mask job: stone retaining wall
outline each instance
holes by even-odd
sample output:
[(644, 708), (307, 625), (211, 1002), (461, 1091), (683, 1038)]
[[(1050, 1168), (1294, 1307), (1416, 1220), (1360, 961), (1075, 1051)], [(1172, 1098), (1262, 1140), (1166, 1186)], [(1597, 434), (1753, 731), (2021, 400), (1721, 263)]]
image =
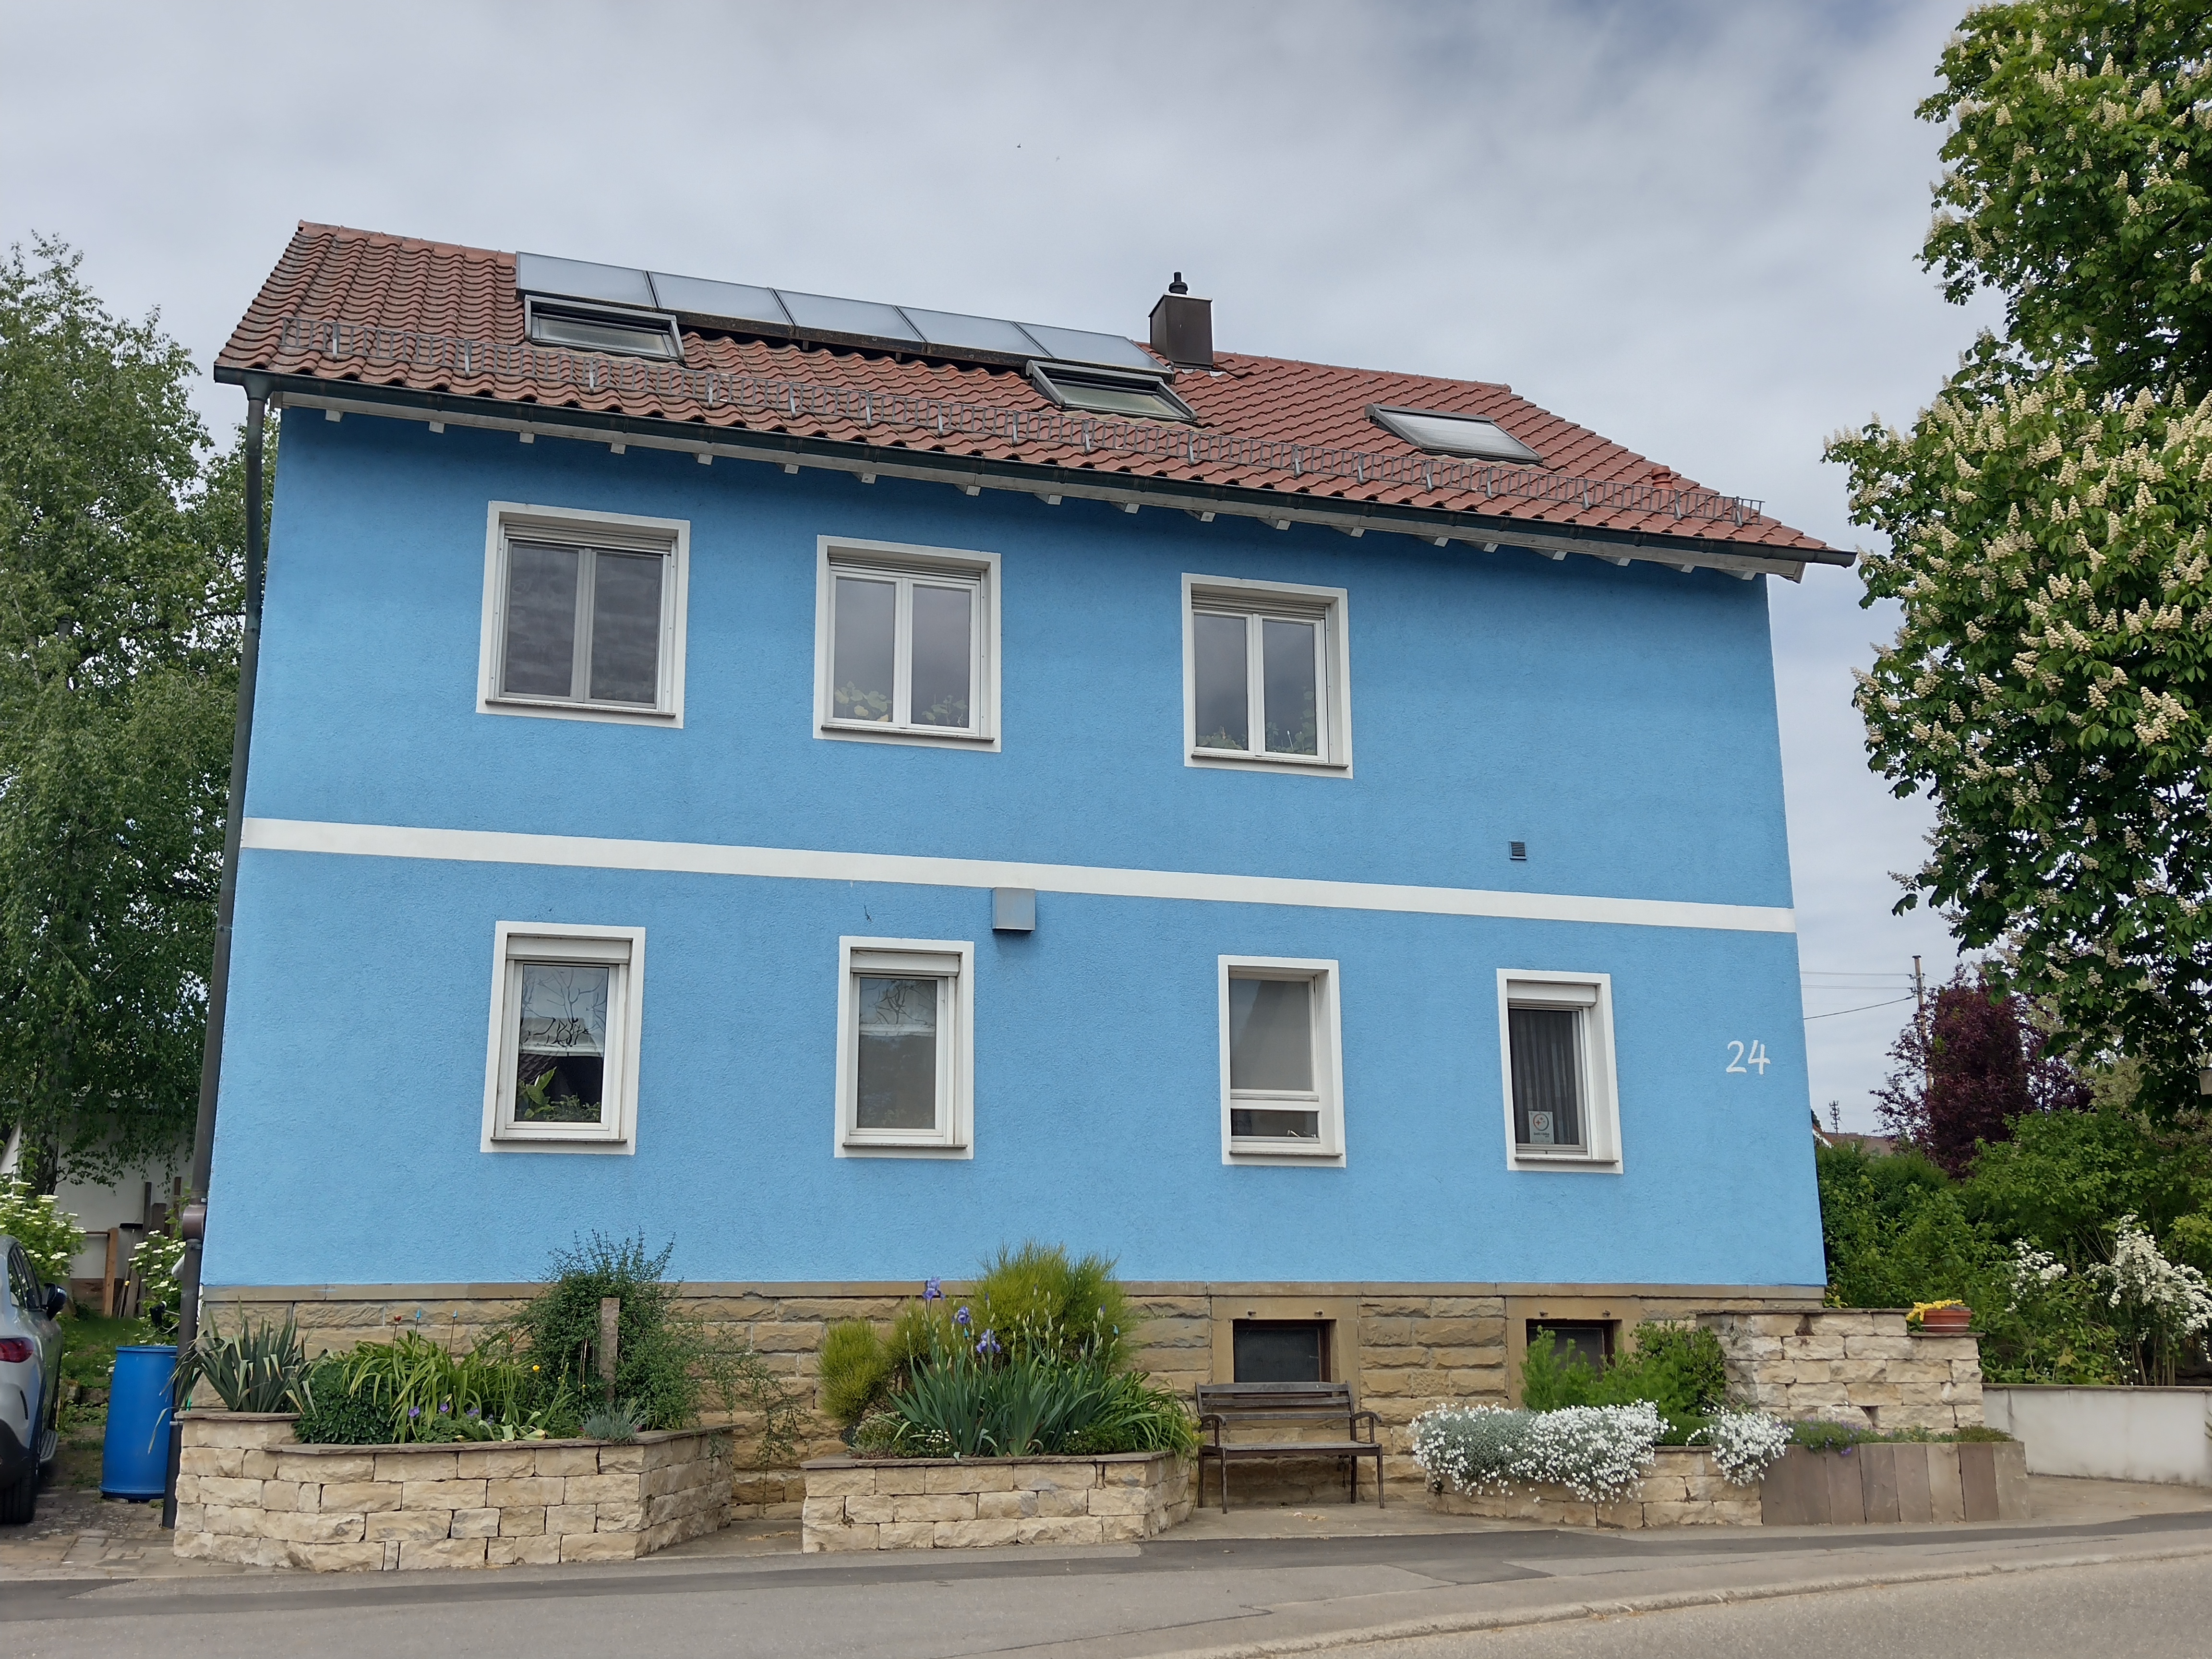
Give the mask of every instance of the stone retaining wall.
[[(1789, 1292), (1741, 1287), (1539, 1286), (1492, 1285), (1312, 1285), (1130, 1282), (1124, 1285), (1135, 1322), (1134, 1359), (1158, 1384), (1188, 1401), (1197, 1382), (1231, 1380), (1222, 1372), (1222, 1322), (1255, 1311), (1261, 1317), (1309, 1317), (1323, 1305), (1346, 1327), (1337, 1341), (1338, 1375), (1353, 1382), (1359, 1405), (1381, 1419), (1385, 1474), (1395, 1493), (1419, 1494), (1425, 1478), (1410, 1455), (1410, 1422), (1423, 1411), (1442, 1404), (1508, 1403), (1525, 1321), (1539, 1316), (1612, 1318), (1626, 1334), (1640, 1318), (1685, 1320), (1721, 1312), (1779, 1321), (1791, 1333), (1807, 1315), (1817, 1322), (1846, 1316), (1819, 1311), (1817, 1289)], [(463, 1346), (520, 1306), (534, 1285), (212, 1287), (206, 1304), (222, 1322), (292, 1317), (311, 1356), (411, 1328)], [(746, 1339), (769, 1369), (811, 1401), (817, 1384), (820, 1343), (830, 1323), (860, 1317), (887, 1328), (919, 1285), (687, 1285), (676, 1301), (678, 1311)], [(798, 1516), (807, 1488), (799, 1462), (843, 1454), (834, 1424), (811, 1413), (792, 1468), (756, 1468), (750, 1423), (735, 1423), (734, 1516)], [(1239, 1465), (1237, 1501), (1271, 1504), (1329, 1501), (1341, 1495), (1341, 1468), (1329, 1461)]]
[(381, 1571), (630, 1559), (718, 1529), (728, 1520), (730, 1486), (728, 1432), (718, 1430), (643, 1433), (630, 1443), (570, 1441), (350, 1447), (296, 1444), (292, 1416), (186, 1412), (177, 1418), (182, 1437), (173, 1551), (180, 1558), (323, 1571)]
[(1177, 1456), (1136, 1453), (1087, 1458), (817, 1460), (806, 1463), (801, 1545), (805, 1553), (994, 1547), (1019, 1544), (1075, 1545), (1141, 1540), (1187, 1519), (1192, 1506), (1190, 1465)]
[(1791, 1420), (1822, 1419), (1891, 1430), (1917, 1427), (1939, 1431), (1984, 1425), (1978, 1337), (1972, 1333), (1923, 1335), (1908, 1325), (1903, 1310), (1826, 1310), (1794, 1314), (1727, 1312), (1702, 1314), (1698, 1322), (1718, 1334), (1726, 1352), (1731, 1400)]
[(1446, 1492), (1430, 1494), (1430, 1507), (1443, 1513), (1550, 1524), (1628, 1529), (1705, 1524), (1759, 1525), (1762, 1518), (1759, 1486), (1735, 1486), (1725, 1480), (1705, 1449), (1663, 1447), (1656, 1449), (1652, 1467), (1626, 1497), (1609, 1504), (1595, 1504), (1554, 1486), (1530, 1486), (1500, 1494)]

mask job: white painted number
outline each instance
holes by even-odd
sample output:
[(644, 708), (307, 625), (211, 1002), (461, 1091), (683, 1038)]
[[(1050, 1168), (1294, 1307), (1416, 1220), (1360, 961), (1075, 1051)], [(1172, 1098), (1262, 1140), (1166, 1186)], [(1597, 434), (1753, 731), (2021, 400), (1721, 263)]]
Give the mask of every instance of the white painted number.
[(1742, 1042), (1730, 1041), (1727, 1045), (1732, 1052), (1731, 1062), (1724, 1068), (1728, 1073), (1747, 1073), (1754, 1070), (1763, 1078), (1765, 1070), (1771, 1062), (1762, 1041), (1753, 1040), (1747, 1045)]

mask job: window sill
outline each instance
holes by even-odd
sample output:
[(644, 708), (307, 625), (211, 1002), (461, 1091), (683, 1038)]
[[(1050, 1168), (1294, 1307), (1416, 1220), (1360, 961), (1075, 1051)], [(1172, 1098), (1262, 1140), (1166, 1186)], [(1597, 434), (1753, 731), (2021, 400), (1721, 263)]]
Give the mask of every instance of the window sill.
[(951, 1145), (939, 1140), (913, 1142), (839, 1139), (836, 1152), (839, 1158), (860, 1158), (973, 1160), (973, 1144)]
[(1349, 778), (1352, 774), (1350, 763), (1291, 756), (1255, 756), (1222, 750), (1193, 750), (1186, 754), (1185, 764), (1189, 767), (1218, 769), (1285, 773), (1342, 778)]
[(495, 1134), (481, 1149), (490, 1153), (533, 1152), (586, 1153), (629, 1155), (635, 1152), (634, 1144), (629, 1137), (539, 1135), (507, 1131)]
[(1549, 1169), (1583, 1170), (1609, 1173), (1620, 1173), (1620, 1158), (1577, 1152), (1544, 1152), (1516, 1146), (1510, 1152), (1510, 1161), (1514, 1169), (1545, 1170)]
[(651, 726), (680, 729), (683, 724), (680, 710), (647, 708), (636, 705), (579, 702), (567, 699), (544, 699), (500, 696), (479, 698), (477, 711), (482, 714), (560, 719)]
[(887, 726), (880, 725), (823, 721), (817, 726), (816, 737), (826, 739), (945, 748), (987, 752), (1000, 752), (1000, 744), (995, 735), (945, 728)]
[(1294, 1143), (1267, 1143), (1249, 1141), (1231, 1141), (1224, 1151), (1224, 1164), (1234, 1165), (1270, 1165), (1291, 1167), (1344, 1167), (1346, 1160), (1342, 1151), (1327, 1148), (1316, 1144), (1309, 1149), (1300, 1147)]

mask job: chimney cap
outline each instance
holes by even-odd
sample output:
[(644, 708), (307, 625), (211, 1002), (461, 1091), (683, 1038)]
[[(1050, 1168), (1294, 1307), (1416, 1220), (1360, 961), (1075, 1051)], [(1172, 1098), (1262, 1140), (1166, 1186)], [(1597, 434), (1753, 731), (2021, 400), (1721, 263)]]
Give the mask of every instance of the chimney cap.
[(1179, 295), (1185, 295), (1188, 293), (1188, 286), (1184, 281), (1181, 270), (1176, 270), (1167, 291), (1171, 294)]

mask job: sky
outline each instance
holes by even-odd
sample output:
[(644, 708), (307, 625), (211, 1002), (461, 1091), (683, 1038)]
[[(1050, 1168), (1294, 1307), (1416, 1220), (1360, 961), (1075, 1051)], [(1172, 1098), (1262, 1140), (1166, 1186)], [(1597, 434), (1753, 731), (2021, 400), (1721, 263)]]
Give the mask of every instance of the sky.
[[(1912, 116), (1964, 2), (1559, 0), (1455, 4), (1123, 2), (1113, 6), (500, 3), (0, 3), (0, 51), (11, 68), (0, 112), (0, 243), (61, 238), (111, 307), (136, 318), (154, 308), (204, 368), (301, 220), (1137, 335), (1171, 270), (1211, 299), (1223, 349), (1508, 382), (1525, 397), (1837, 545), (1871, 544), (1848, 520), (1843, 471), (1820, 461), (1826, 437), (1875, 417), (1908, 422), (1997, 306), (1947, 306), (1917, 262), (1942, 132)], [(1861, 606), (1854, 573), (1814, 567), (1801, 584), (1769, 583), (1814, 1103), (1867, 1129), (1920, 954), (1933, 984), (1954, 961), (1940, 918), (1893, 915), (1899, 872), (1918, 866), (1929, 812), (1868, 772), (1850, 678), (1896, 623)], [(219, 435), (242, 418), (240, 394), (203, 381), (197, 403)], [(1756, 757), (1709, 757), (1714, 812)]]

